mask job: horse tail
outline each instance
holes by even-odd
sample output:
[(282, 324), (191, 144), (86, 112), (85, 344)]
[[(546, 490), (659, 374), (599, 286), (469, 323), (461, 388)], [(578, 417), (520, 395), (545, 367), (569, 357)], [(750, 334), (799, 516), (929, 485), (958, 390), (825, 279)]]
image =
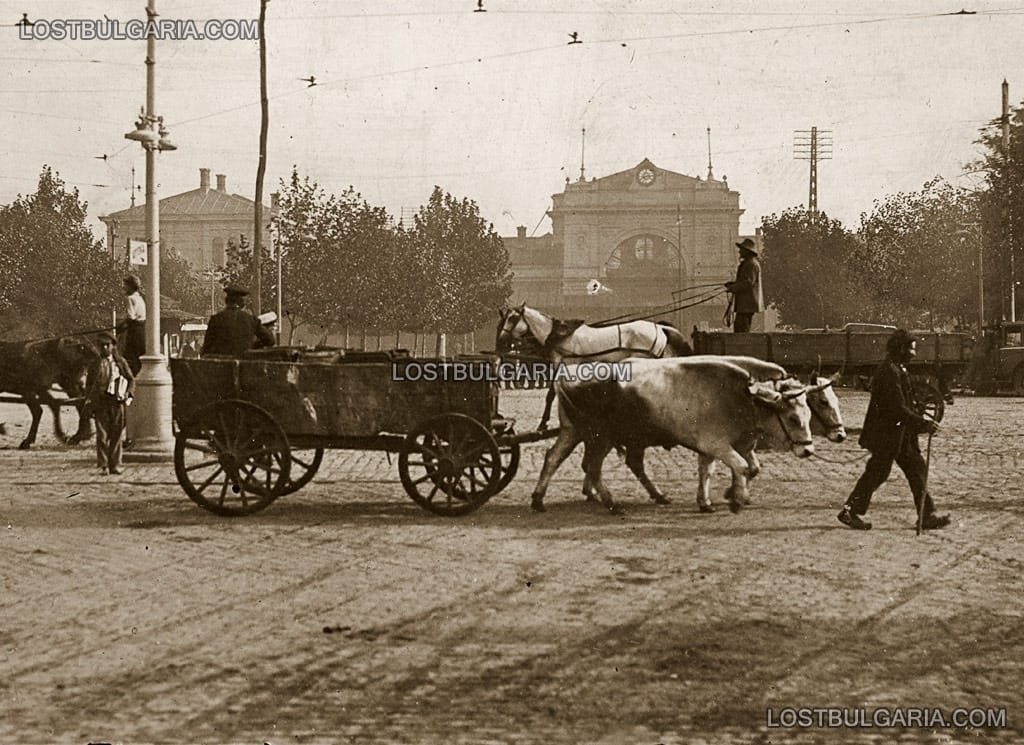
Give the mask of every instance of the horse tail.
[(693, 350), (686, 338), (681, 332), (672, 325), (666, 322), (658, 322), (658, 326), (666, 336), (669, 349), (671, 349), (674, 355), (664, 355), (667, 356), (689, 356), (693, 354)]

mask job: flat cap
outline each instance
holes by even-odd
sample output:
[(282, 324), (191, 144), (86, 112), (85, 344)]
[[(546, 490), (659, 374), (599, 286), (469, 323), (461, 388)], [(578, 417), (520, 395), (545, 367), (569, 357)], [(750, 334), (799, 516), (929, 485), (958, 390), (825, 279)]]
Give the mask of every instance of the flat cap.
[(228, 285), (224, 290), (227, 296), (232, 296), (243, 297), (249, 295), (249, 291), (239, 286), (235, 285)]

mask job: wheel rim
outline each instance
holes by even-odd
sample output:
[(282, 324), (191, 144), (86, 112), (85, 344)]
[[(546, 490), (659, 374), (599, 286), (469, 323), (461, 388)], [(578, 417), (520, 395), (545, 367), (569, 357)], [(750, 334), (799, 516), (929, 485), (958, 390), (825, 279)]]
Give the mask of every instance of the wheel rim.
[(288, 482), (284, 485), (281, 495), (293, 493), (309, 483), (315, 476), (322, 462), (325, 452), (323, 448), (319, 448), (312, 450), (290, 450), (291, 462)]
[(446, 414), (424, 421), (408, 434), (399, 458), (399, 469), (402, 483), (410, 497), (423, 508), (436, 514), (453, 516), (467, 514), (477, 509), (496, 491), (502, 472), (501, 458), (498, 447), (491, 433), (476, 420), (461, 414)]
[(175, 470), (180, 484), (191, 499), (204, 508), (221, 515), (246, 515), (262, 510), (281, 494), (288, 482), (291, 460), (286, 436), (278, 423), (262, 409), (244, 401), (222, 401), (202, 409), (178, 434), (175, 445)]
[(941, 422), (944, 415), (945, 405), (944, 399), (940, 391), (930, 383), (924, 380), (912, 380), (915, 397), (918, 403), (923, 409), (923, 413), (936, 422)]
[[(499, 444), (499, 453), (501, 468), (500, 476), (494, 490), (494, 494), (499, 493), (511, 483), (517, 473), (520, 462), (521, 453), (519, 443), (514, 441)], [(515, 434), (510, 431), (509, 434)]]

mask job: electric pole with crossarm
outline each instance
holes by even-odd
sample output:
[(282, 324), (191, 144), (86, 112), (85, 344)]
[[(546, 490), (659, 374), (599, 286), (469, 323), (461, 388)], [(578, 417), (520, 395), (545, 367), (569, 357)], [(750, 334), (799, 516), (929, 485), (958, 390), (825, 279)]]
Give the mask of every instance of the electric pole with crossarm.
[(818, 212), (818, 161), (832, 158), (832, 130), (820, 130), (815, 126), (809, 130), (794, 130), (794, 159), (810, 161), (808, 213), (816, 216)]

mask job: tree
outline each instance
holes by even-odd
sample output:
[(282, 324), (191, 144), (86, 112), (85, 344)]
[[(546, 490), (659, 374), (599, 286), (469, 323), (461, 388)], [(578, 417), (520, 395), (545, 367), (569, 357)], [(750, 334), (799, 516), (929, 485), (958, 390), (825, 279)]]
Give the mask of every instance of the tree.
[(975, 194), (953, 186), (940, 177), (925, 183), (921, 192), (897, 193), (876, 201), (871, 214), (862, 214), (856, 260), (864, 275), (880, 319), (902, 325), (935, 327), (952, 323), (963, 326), (973, 313), (977, 297), (977, 275), (976, 252), (965, 245), (962, 236), (963, 227), (977, 220), (977, 203)]
[[(1024, 273), (1021, 264), (1024, 258), (1020, 248), (1024, 241), (1024, 132), (1024, 105), (1010, 111), (1008, 122), (1008, 142), (1004, 145), (1001, 120), (995, 120), (987, 125), (976, 142), (984, 147), (985, 151), (982, 157), (970, 166), (970, 172), (984, 174), (986, 185), (978, 195), (979, 218), (984, 239), (986, 298), (991, 298), (986, 315), (991, 320), (1010, 317), (1010, 288)], [(1010, 277), (1012, 263), (1014, 276)]]
[(799, 327), (840, 326), (849, 321), (864, 320), (863, 293), (851, 264), (856, 248), (856, 237), (837, 220), (831, 219), (824, 213), (812, 214), (800, 206), (763, 218), (762, 225), (764, 253), (763, 274), (766, 302), (774, 302), (784, 323)]
[(435, 186), (427, 204), (416, 213), (410, 239), (412, 254), (409, 258), (413, 272), (422, 289), (422, 319), (428, 329), (440, 333), (462, 333), (471, 331), (491, 319), (511, 294), (511, 275), (507, 250), (492, 226), (481, 218), (476, 203), (468, 198), (458, 199)]
[(161, 293), (177, 301), (184, 312), (200, 316), (205, 315), (209, 309), (209, 289), (189, 261), (171, 245), (160, 249), (160, 271)]
[(32, 333), (62, 333), (110, 326), (112, 309), (121, 305), (123, 271), (86, 225), (87, 203), (80, 201), (77, 189), (68, 191), (59, 176), (44, 164), (35, 193), (18, 197), (12, 204), (0, 206), (0, 270), (4, 274), (0, 289), (0, 319), (7, 328), (19, 327), (22, 334), (30, 328)]

